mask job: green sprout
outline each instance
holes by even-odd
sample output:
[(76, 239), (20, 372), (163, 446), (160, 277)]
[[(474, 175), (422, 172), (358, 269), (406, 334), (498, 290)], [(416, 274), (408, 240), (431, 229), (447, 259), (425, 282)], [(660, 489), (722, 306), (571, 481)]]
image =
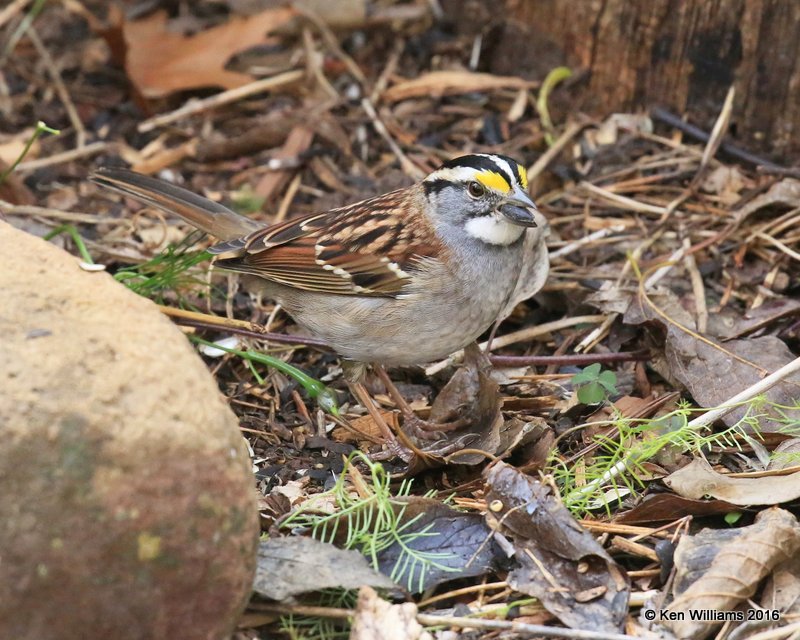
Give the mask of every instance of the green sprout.
[(85, 263), (91, 265), (95, 264), (86, 247), (85, 243), (75, 227), (70, 224), (64, 224), (55, 228), (44, 236), (43, 238), (46, 242), (52, 239), (52, 238), (65, 233), (70, 236), (82, 258)]
[(203, 339), (196, 336), (190, 336), (191, 341), (235, 355), (247, 361), (249, 365), (253, 363), (259, 363), (274, 368), (297, 381), (306, 391), (309, 396), (317, 402), (318, 406), (326, 412), (336, 417), (340, 416), (338, 404), (335, 393), (321, 382), (309, 376), (299, 369), (277, 358), (252, 350), (244, 351), (223, 346)]
[(1, 185), (22, 161), (28, 153), (34, 143), (43, 133), (47, 133), (55, 135), (60, 135), (60, 130), (54, 129), (48, 126), (43, 121), (38, 121), (33, 133), (26, 143), (21, 153), (12, 165), (0, 174), (0, 183)]
[(545, 131), (544, 135), (546, 143), (551, 147), (555, 141), (555, 128), (550, 117), (548, 105), (548, 100), (550, 92), (561, 82), (571, 77), (572, 73), (570, 69), (566, 67), (557, 67), (550, 71), (543, 82), (536, 101), (536, 109), (538, 113), (543, 127)]
[[(357, 550), (368, 559), (376, 570), (380, 568), (379, 557), (380, 551), (397, 544), (402, 550), (390, 574), (390, 578), (399, 583), (405, 580), (407, 588), (411, 590), (415, 587), (414, 578), (418, 579), (417, 588), (422, 589), (426, 572), (433, 567), (446, 571), (458, 571), (440, 561), (450, 557), (449, 553), (416, 550), (410, 545), (415, 539), (440, 535), (430, 523), (417, 531), (412, 527), (423, 514), (410, 518), (405, 517), (407, 503), (402, 500), (410, 494), (411, 481), (404, 481), (394, 493), (391, 489), (391, 477), (379, 463), (372, 461), (362, 452), (356, 451), (350, 455), (333, 488), (310, 499), (283, 522), (283, 528), (300, 527), (310, 528), (312, 538), (332, 543), (342, 535), (344, 548)], [(357, 460), (367, 466), (369, 474), (358, 493), (353, 492), (351, 485), (347, 483), (348, 469)], [(337, 510), (332, 514), (321, 511), (319, 505), (328, 503), (332, 497)]]
[(612, 395), (618, 393), (616, 388), (617, 378), (614, 372), (607, 370), (601, 370), (601, 365), (598, 363), (592, 363), (570, 379), (575, 388), (579, 402), (588, 405), (598, 404), (605, 401)]
[(179, 245), (170, 245), (165, 251), (149, 260), (137, 265), (120, 269), (114, 276), (115, 280), (124, 284), (138, 295), (161, 301), (163, 292), (168, 291), (177, 291), (181, 288), (195, 284), (207, 284), (203, 280), (186, 272), (197, 265), (210, 259), (212, 255), (205, 251), (189, 251), (190, 247), (194, 244), (200, 232), (189, 234)]

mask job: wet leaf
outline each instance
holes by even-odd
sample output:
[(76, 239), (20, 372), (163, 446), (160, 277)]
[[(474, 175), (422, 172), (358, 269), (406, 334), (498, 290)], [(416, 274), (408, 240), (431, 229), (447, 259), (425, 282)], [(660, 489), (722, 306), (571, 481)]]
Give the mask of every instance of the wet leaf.
[[(379, 565), (382, 573), (393, 576), (395, 580), (413, 592), (420, 592), (447, 581), (466, 577), (483, 575), (493, 569), (501, 556), (499, 548), (490, 540), (491, 532), (481, 515), (457, 511), (434, 499), (412, 497), (397, 501), (405, 505), (404, 522), (414, 521), (402, 530), (404, 536), (417, 533), (422, 535), (402, 544), (396, 543), (379, 554)], [(409, 552), (420, 554), (434, 554), (429, 565), (414, 561)], [(398, 567), (404, 570), (398, 572)]]
[(663, 493), (645, 497), (642, 502), (614, 519), (615, 523), (636, 524), (644, 524), (674, 521), (689, 515), (699, 517), (719, 515), (723, 515), (737, 509), (736, 505), (720, 500), (699, 500), (668, 493)]
[(514, 589), (538, 598), (546, 609), (566, 625), (575, 628), (589, 628), (611, 632), (621, 629), (627, 614), (629, 587), (627, 576), (590, 533), (583, 529), (553, 494), (551, 488), (501, 462), (489, 468), (485, 474), (487, 486), (487, 502), (490, 506), (486, 516), (490, 526), (513, 540), (518, 567), (509, 574), (508, 582)]

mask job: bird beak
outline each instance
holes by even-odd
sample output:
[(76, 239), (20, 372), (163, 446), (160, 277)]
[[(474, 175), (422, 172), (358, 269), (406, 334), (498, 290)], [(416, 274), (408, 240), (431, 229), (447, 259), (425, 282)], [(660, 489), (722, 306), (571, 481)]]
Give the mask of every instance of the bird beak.
[(528, 194), (517, 187), (512, 195), (501, 202), (498, 208), (499, 212), (508, 220), (515, 225), (526, 227), (537, 227), (535, 216), (538, 211), (537, 207)]

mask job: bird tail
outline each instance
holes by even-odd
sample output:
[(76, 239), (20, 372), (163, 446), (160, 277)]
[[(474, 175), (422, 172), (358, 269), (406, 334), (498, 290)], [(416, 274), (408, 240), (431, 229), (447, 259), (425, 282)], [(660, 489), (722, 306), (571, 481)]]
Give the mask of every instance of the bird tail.
[(129, 170), (117, 168), (101, 168), (90, 176), (90, 180), (100, 185), (169, 213), (174, 213), (194, 226), (214, 237), (226, 241), (235, 240), (264, 227), (264, 223), (257, 222), (239, 214), (218, 203), (167, 182)]

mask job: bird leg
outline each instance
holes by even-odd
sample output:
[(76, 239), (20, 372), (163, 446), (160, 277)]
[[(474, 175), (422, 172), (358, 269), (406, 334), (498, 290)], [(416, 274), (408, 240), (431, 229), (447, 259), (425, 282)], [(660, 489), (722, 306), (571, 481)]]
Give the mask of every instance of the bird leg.
[(401, 458), (404, 462), (408, 462), (416, 455), (425, 455), (410, 440), (407, 435), (401, 431), (396, 435), (386, 422), (363, 384), (359, 382), (347, 382), (351, 392), (365, 408), (383, 435), (387, 449), (390, 454)]
[(468, 418), (461, 418), (448, 422), (437, 422), (427, 421), (419, 418), (391, 380), (382, 365), (377, 364), (372, 367), (385, 386), (388, 393), (403, 415), (403, 430), (410, 435), (420, 439), (430, 441), (441, 440), (445, 438), (445, 433), (467, 426), (470, 422)]

